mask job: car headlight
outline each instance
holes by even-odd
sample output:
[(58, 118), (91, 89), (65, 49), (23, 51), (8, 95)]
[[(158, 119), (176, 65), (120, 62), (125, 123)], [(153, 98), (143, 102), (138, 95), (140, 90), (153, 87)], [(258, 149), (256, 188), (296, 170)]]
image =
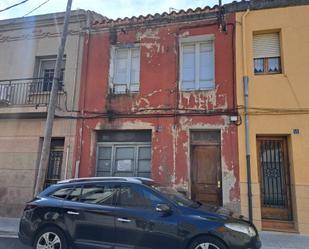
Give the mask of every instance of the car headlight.
[(235, 223), (226, 223), (228, 224), (223, 225), (227, 228), (231, 230), (246, 234), (251, 237), (252, 237), (256, 236), (256, 232), (254, 228), (248, 225), (241, 224)]

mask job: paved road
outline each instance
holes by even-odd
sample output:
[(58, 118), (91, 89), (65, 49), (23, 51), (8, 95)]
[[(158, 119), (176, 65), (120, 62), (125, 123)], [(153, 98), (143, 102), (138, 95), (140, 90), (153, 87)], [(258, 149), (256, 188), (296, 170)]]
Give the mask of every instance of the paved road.
[[(262, 249), (309, 249), (309, 236), (302, 236), (290, 234), (267, 233), (261, 233), (261, 237), (263, 245)], [(26, 246), (20, 243), (18, 239), (8, 238), (1, 238), (0, 236), (0, 249), (31, 249), (31, 247)]]
[(31, 249), (31, 247), (25, 246), (20, 242), (19, 241), (18, 239), (6, 238), (0, 238), (0, 249)]

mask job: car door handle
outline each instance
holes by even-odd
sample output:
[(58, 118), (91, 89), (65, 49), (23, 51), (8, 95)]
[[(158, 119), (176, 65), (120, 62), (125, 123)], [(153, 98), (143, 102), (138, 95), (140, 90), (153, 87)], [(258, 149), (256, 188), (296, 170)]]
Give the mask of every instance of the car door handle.
[(79, 215), (79, 213), (77, 212), (71, 211), (67, 211), (67, 214), (72, 215)]
[(131, 221), (131, 220), (123, 218), (117, 218), (117, 221), (125, 223), (130, 223)]

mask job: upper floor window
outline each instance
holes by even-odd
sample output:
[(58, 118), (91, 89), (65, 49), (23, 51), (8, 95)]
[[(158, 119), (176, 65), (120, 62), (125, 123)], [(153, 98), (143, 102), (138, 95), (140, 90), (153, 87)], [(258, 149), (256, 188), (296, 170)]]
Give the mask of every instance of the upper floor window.
[(272, 74), (281, 73), (281, 66), (280, 43), (280, 37), (278, 31), (273, 33), (259, 34), (254, 34), (253, 39), (253, 46), (254, 68), (254, 72), (256, 75), (261, 74)]
[[(38, 78), (40, 78), (41, 79), (38, 86), (36, 90), (42, 91), (43, 92), (47, 92), (51, 91), (54, 74), (55, 66), (56, 62), (56, 58), (40, 58), (39, 61)], [(65, 61), (63, 61), (60, 76), (58, 83), (59, 83), (58, 90), (61, 91), (63, 90), (64, 73), (65, 69)]]
[(204, 35), (200, 36), (196, 36), (181, 38), (180, 43), (180, 78), (181, 88), (183, 91), (202, 90), (206, 90), (213, 89), (215, 85), (214, 82), (214, 40), (213, 35)]
[(118, 93), (137, 92), (139, 91), (140, 79), (140, 48), (135, 46), (135, 47), (126, 48), (114, 47), (112, 50), (112, 61), (110, 74), (111, 80), (111, 87), (113, 93)]

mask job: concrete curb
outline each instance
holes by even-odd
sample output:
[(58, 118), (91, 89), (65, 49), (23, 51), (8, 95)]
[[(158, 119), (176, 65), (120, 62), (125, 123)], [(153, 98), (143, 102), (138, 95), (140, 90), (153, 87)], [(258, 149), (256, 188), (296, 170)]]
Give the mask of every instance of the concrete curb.
[(20, 218), (12, 218), (0, 217), (0, 238), (18, 238), (18, 234)]
[(18, 236), (16, 233), (7, 233), (0, 231), (0, 238), (16, 238), (17, 240)]

